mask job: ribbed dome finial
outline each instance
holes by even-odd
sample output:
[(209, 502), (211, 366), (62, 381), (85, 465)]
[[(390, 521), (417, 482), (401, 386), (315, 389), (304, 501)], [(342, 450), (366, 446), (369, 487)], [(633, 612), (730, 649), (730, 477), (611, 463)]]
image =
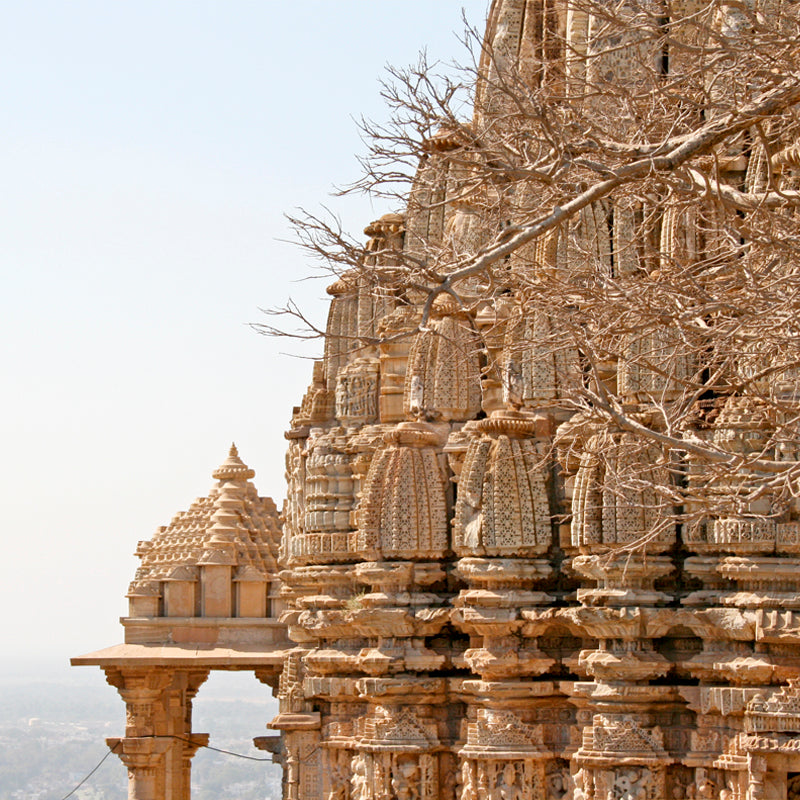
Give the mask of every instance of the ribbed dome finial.
[(251, 479), (255, 476), (255, 472), (250, 468), (240, 459), (236, 445), (232, 442), (229, 452), (228, 458), (212, 473), (212, 477), (220, 481), (229, 480), (247, 480)]

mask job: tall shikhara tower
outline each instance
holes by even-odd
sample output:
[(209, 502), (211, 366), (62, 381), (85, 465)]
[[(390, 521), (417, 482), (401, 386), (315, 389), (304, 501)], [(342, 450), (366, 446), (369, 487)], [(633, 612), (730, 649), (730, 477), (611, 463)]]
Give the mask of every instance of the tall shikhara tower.
[[(285, 800), (663, 800), (667, 798), (800, 798), (800, 513), (788, 475), (797, 461), (798, 353), (778, 300), (789, 260), (770, 251), (759, 213), (797, 195), (798, 150), (776, 119), (800, 99), (786, 88), (784, 109), (777, 107), (789, 45), (760, 71), (745, 60), (747, 38), (792, 42), (799, 12), (790, 2), (493, 0), (478, 69), (474, 113), (470, 123), (444, 117), (420, 146), (421, 158), (404, 214), (387, 214), (367, 227), (368, 243), (331, 287), (325, 351), (288, 432), (286, 500), (278, 568), (269, 560), (272, 512), (263, 511), (256, 536), (242, 503), (261, 503), (245, 480), (253, 475), (235, 457), (220, 469), (220, 488), (204, 503), (194, 550), (176, 547), (176, 522), (143, 551), (143, 568), (132, 589), (131, 642), (153, 643), (169, 626), (192, 643), (192, 631), (222, 630), (232, 660), (196, 661), (196, 669), (249, 668), (277, 687), (281, 712), (269, 724), (282, 738), (268, 743), (282, 761)], [(143, 684), (157, 706), (192, 662), (180, 660), (175, 637), (164, 643), (162, 665), (119, 649), (82, 659), (103, 666), (131, 698)], [(186, 797), (187, 788), (169, 795), (159, 746), (152, 710), (139, 727), (133, 718), (125, 752), (153, 752), (151, 778), (132, 784), (132, 798)], [(757, 286), (765, 270), (777, 276), (762, 309), (735, 307), (743, 283)], [(796, 227), (791, 213), (768, 241), (789, 247)], [(761, 334), (753, 323), (762, 310), (774, 309), (776, 326)], [(193, 624), (162, 622), (172, 609)]]

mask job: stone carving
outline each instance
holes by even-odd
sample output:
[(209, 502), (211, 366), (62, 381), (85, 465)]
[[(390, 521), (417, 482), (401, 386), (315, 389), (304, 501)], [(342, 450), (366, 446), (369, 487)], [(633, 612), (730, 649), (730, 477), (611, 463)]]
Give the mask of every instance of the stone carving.
[(365, 759), (363, 755), (359, 754), (353, 757), (352, 764), (352, 772), (350, 796), (352, 800), (366, 800), (369, 796), (369, 780), (367, 774), (367, 769)]
[(360, 736), (363, 742), (369, 742), (376, 747), (395, 749), (417, 749), (426, 750), (436, 745), (437, 739), (435, 731), (430, 724), (422, 721), (411, 708), (394, 708), (378, 706), (374, 714), (360, 721)]
[(495, 789), (490, 795), (493, 799), (502, 800), (521, 800), (523, 794), (519, 784), (519, 779), (517, 767), (513, 762), (507, 762), (503, 767), (502, 772), (498, 775)]
[(594, 749), (605, 752), (626, 752), (630, 753), (651, 752), (663, 752), (663, 737), (658, 729), (645, 730), (632, 717), (626, 716), (621, 719), (611, 719), (597, 716), (592, 732)]
[(305, 473), (305, 516), (303, 528), (305, 533), (347, 531), (350, 526), (350, 512), (353, 501), (353, 479), (351, 465), (352, 456), (337, 450), (335, 442), (318, 441), (306, 460)]
[(488, 709), (479, 709), (477, 722), (468, 726), (467, 747), (469, 751), (515, 751), (535, 750), (543, 744), (541, 728), (527, 725), (513, 712)]
[[(674, 536), (674, 525), (670, 520), (671, 509), (666, 493), (670, 478), (665, 468), (660, 466), (661, 454), (654, 446), (642, 442), (630, 434), (613, 435), (604, 431), (589, 438), (582, 453), (575, 481), (573, 500), (572, 545), (590, 551), (598, 545), (611, 546), (636, 543), (656, 552), (668, 548)], [(636, 479), (645, 470), (651, 480), (644, 486)], [(654, 490), (661, 485), (666, 489), (662, 497)]]
[(478, 791), (474, 771), (474, 763), (469, 761), (464, 761), (461, 766), (460, 777), (461, 791), (459, 797), (460, 800), (477, 800), (478, 796)]
[(571, 781), (568, 768), (557, 764), (556, 762), (548, 765), (546, 776), (546, 800), (562, 800), (569, 797), (571, 793)]
[(453, 250), (456, 255), (474, 252), (486, 238), (490, 225), (490, 221), (480, 213), (480, 207), (485, 204), (481, 202), (471, 203), (471, 197), (466, 197), (453, 203), (453, 212), (448, 219), (445, 230), (445, 245)]
[(627, 768), (616, 773), (614, 779), (613, 794), (614, 800), (647, 800), (648, 796), (648, 790), (651, 784), (652, 778), (649, 770), (638, 768)]
[(618, 365), (618, 389), (621, 396), (641, 402), (658, 402), (678, 396), (685, 382), (691, 378), (693, 370), (693, 360), (687, 355), (678, 334), (661, 329), (628, 335), (625, 348), (626, 356)]
[(503, 379), (505, 399), (510, 405), (532, 407), (546, 405), (563, 396), (580, 380), (580, 370), (577, 350), (560, 336), (552, 318), (536, 308), (527, 314), (518, 309), (507, 325), (502, 360)]
[(405, 757), (397, 760), (393, 772), (391, 784), (394, 797), (398, 800), (419, 800), (420, 796), (419, 786), (421, 781), (420, 770), (420, 764), (412, 757)]
[(359, 270), (345, 275), (327, 289), (332, 298), (326, 329), (324, 364), (327, 390), (335, 393), (339, 370), (346, 366), (351, 360), (365, 355), (365, 341), (374, 340), (380, 320), (393, 307), (393, 299), (384, 292), (376, 279), (365, 277)]
[(259, 497), (250, 479), (255, 475), (239, 458), (236, 447), (232, 445), (228, 458), (213, 474), (218, 483), (207, 497), (196, 500), (187, 511), (176, 515), (168, 526), (160, 527), (150, 542), (140, 543), (139, 553), (141, 561), (129, 591), (131, 617), (196, 617), (268, 616), (269, 582), (276, 579), (280, 531), (277, 512), (271, 499)]
[(337, 749), (327, 752), (327, 763), (323, 770), (323, 777), (325, 781), (326, 791), (325, 800), (349, 800), (351, 793), (351, 781), (353, 776), (351, 770), (352, 756), (348, 750)]
[(705, 775), (701, 774), (696, 782), (690, 785), (687, 789), (687, 795), (700, 800), (706, 799), (711, 800), (716, 800), (717, 794), (717, 786), (715, 781)]
[[(659, 103), (681, 96), (688, 76), (699, 73), (703, 96), (713, 101), (743, 87), (703, 61), (715, 46), (697, 20), (713, 21), (713, 40), (736, 35), (795, 5), (777, 0), (578, 3), (561, 0), (493, 0), (481, 51), (473, 117), (426, 133), (406, 208), (369, 224), (365, 248), (332, 285), (324, 357), (314, 364), (310, 387), (291, 416), (286, 459), (287, 496), (282, 514), (252, 486), (253, 473), (232, 448), (211, 491), (137, 548), (140, 564), (130, 588), (124, 645), (78, 660), (102, 666), (126, 704), (126, 736), (112, 741), (129, 769), (132, 800), (188, 799), (188, 760), (204, 739), (191, 731), (191, 700), (210, 668), (248, 669), (278, 693), (280, 741), (263, 742), (284, 765), (284, 800), (751, 800), (800, 793), (800, 503), (796, 489), (775, 491), (770, 476), (800, 460), (797, 444), (774, 436), (779, 424), (796, 418), (800, 386), (796, 348), (752, 340), (753, 332), (735, 325), (727, 350), (704, 364), (703, 327), (718, 324), (713, 312), (694, 321), (698, 340), (687, 343), (658, 314), (593, 330), (580, 326), (580, 310), (592, 299), (583, 289), (607, 282), (626, 292), (658, 285), (660, 271), (718, 272), (757, 257), (739, 242), (752, 218), (743, 215), (740, 230), (726, 230), (716, 201), (684, 202), (672, 193), (614, 192), (465, 281), (448, 282), (429, 304), (419, 284), (458, 265), (469, 267), (481, 246), (507, 242), (526, 223), (552, 213), (555, 195), (535, 181), (486, 181), (474, 159), (494, 150), (502, 163), (505, 131), (521, 122), (502, 86), (542, 88), (567, 120), (573, 100), (588, 117), (568, 122), (586, 130), (586, 152), (559, 157), (592, 159), (591, 117), (602, 104), (619, 116), (619, 143), (637, 126), (637, 148), (662, 121), (633, 119), (614, 87), (639, 87), (646, 64), (659, 64)], [(800, 146), (759, 125), (738, 135), (725, 152), (706, 152), (730, 190), (758, 194), (771, 185), (800, 189)], [(679, 436), (715, 451), (710, 462), (669, 444)], [(713, 120), (716, 110), (687, 95), (689, 112)], [(715, 373), (688, 401), (681, 390), (707, 372)], [(795, 313), (776, 314), (775, 329), (796, 330)], [(685, 428), (675, 428), (675, 402), (690, 406)], [(762, 482), (750, 467), (762, 455), (771, 471)], [(658, 34), (641, 43), (636, 32), (653, 28)], [(554, 172), (552, 192), (565, 190)]]
[(437, 800), (441, 796), (439, 792), (439, 779), (435, 757), (430, 754), (414, 754), (400, 750), (394, 751), (370, 751), (356, 754), (352, 760), (351, 767), (350, 794), (351, 800), (380, 800), (380, 798), (392, 798), (392, 800)]
[(756, 694), (747, 704), (745, 714), (745, 729), (750, 732), (775, 731), (800, 733), (800, 678), (791, 678), (787, 686), (767, 699), (762, 694)]
[(433, 446), (437, 440), (435, 431), (424, 424), (405, 423), (388, 435), (388, 446), (377, 453), (372, 462), (366, 481), (360, 514), (359, 535), (359, 548), (367, 552), (377, 550), (388, 558), (413, 558), (425, 554), (437, 558), (448, 546), (447, 503), (445, 478), (437, 450)]
[(292, 421), (295, 427), (326, 421), (330, 417), (333, 401), (333, 392), (329, 390), (326, 384), (324, 373), (324, 361), (315, 361), (313, 369), (312, 382), (302, 400), (299, 408), (295, 410)]
[(463, 555), (531, 555), (546, 552), (551, 542), (551, 523), (547, 485), (547, 461), (539, 451), (534, 440), (524, 436), (534, 432), (536, 423), (533, 419), (495, 412), (492, 417), (479, 423), (478, 428), (487, 435), (473, 439), (468, 448), (459, 482), (460, 488), (454, 523), (455, 550)]
[(460, 145), (459, 138), (456, 132), (443, 128), (427, 141), (428, 157), (421, 164), (416, 173), (409, 197), (406, 214), (404, 245), (404, 252), (413, 257), (422, 258), (429, 257), (442, 243), (446, 222), (452, 212), (444, 201), (448, 183), (454, 171), (450, 160), (443, 155), (458, 149)]
[(480, 343), (467, 317), (451, 299), (436, 301), (435, 308), (438, 316), (432, 320), (429, 329), (416, 334), (411, 346), (405, 384), (404, 409), (407, 414), (425, 418), (445, 420), (466, 420), (478, 413), (481, 402), (480, 375)]
[(356, 359), (338, 372), (335, 397), (337, 418), (348, 425), (365, 424), (376, 421), (378, 417), (378, 381), (379, 367), (377, 358)]

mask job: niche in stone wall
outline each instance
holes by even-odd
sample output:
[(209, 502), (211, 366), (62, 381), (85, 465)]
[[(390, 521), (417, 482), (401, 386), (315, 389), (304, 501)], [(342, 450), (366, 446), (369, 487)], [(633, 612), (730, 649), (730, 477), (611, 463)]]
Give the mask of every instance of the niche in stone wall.
[(377, 358), (359, 358), (341, 369), (337, 377), (335, 395), (335, 408), (337, 417), (345, 426), (354, 426), (368, 424), (376, 421), (378, 417), (378, 400), (379, 362)]
[(654, 649), (674, 665), (676, 671), (683, 680), (690, 680), (690, 675), (684, 668), (683, 664), (703, 652), (703, 640), (697, 636), (690, 629), (683, 626), (679, 626), (669, 630), (664, 637), (654, 640)]
[(788, 772), (786, 778), (787, 796), (787, 800), (800, 800), (800, 773), (796, 772)]
[(435, 636), (427, 637), (425, 641), (425, 647), (439, 655), (444, 656), (445, 660), (442, 666), (443, 670), (464, 670), (466, 666), (463, 660), (464, 654), (470, 646), (470, 637), (466, 634), (459, 631), (448, 623)]
[(549, 671), (548, 675), (557, 675), (563, 679), (574, 675), (574, 668), (576, 667), (579, 654), (585, 645), (583, 640), (574, 636), (563, 626), (555, 626), (548, 629), (543, 635), (538, 637), (537, 644), (540, 650), (556, 662)]

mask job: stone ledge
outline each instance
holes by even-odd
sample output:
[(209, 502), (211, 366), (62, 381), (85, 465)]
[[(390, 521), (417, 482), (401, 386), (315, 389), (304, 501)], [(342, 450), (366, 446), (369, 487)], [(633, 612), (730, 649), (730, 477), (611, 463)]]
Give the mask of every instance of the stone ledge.
[(262, 648), (244, 649), (221, 647), (208, 647), (193, 645), (158, 645), (120, 644), (87, 654), (71, 658), (70, 662), (72, 666), (127, 667), (140, 667), (149, 666), (233, 669), (245, 669), (266, 666), (282, 666), (285, 651), (291, 650), (290, 646), (267, 650)]

